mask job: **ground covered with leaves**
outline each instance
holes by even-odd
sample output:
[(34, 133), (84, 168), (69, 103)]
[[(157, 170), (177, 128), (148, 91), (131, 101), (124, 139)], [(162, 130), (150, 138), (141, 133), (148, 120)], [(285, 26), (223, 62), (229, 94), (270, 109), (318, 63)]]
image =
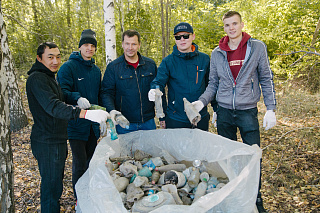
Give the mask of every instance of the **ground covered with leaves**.
[[(278, 109), (276, 114), (278, 122), (276, 126), (270, 130), (266, 131), (262, 128), (262, 121), (266, 110), (262, 101), (258, 104), (259, 112), (259, 117), (261, 128), (261, 148), (263, 149), (262, 172), (262, 195), (264, 199), (265, 207), (269, 212), (320, 212), (320, 160), (320, 94), (312, 95), (304, 91), (298, 89), (294, 89), (286, 83), (280, 84), (277, 84), (277, 95)], [(29, 125), (16, 133), (12, 133), (12, 142), (14, 162), (14, 188), (16, 212), (40, 212), (40, 177), (36, 161), (32, 154), (30, 146), (30, 136), (31, 130), (32, 118), (27, 105), (24, 92), (23, 98), (29, 121)], [(72, 154), (69, 146), (69, 152), (66, 164), (63, 194), (61, 200), (61, 212), (75, 212), (74, 207), (75, 201), (72, 190)], [(216, 130), (210, 122), (210, 132), (216, 133)]]

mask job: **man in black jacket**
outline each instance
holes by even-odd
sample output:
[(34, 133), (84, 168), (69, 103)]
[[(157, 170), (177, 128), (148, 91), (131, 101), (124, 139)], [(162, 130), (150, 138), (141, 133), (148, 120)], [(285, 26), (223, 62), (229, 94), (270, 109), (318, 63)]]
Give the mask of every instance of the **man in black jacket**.
[(109, 116), (108, 113), (102, 110), (85, 110), (65, 104), (62, 91), (55, 79), (55, 74), (58, 70), (61, 62), (61, 57), (60, 52), (56, 44), (51, 42), (44, 42), (38, 48), (36, 62), (28, 72), (29, 77), (26, 84), (26, 88), (29, 106), (31, 112), (34, 118), (34, 122), (30, 138), (32, 152), (38, 163), (41, 179), (41, 212), (56, 213), (60, 212), (60, 207), (59, 200), (61, 196), (63, 188), (63, 177), (65, 161), (67, 156), (67, 124), (69, 119), (83, 118), (98, 123), (106, 122)]
[[(114, 117), (118, 114), (122, 114), (127, 118), (130, 123), (129, 129), (122, 128), (120, 125), (116, 125), (117, 134), (124, 134), (132, 131), (156, 129), (154, 118), (155, 114), (154, 106), (154, 102), (148, 100), (148, 92), (150, 88), (150, 84), (157, 74), (157, 67), (155, 63), (152, 59), (142, 56), (138, 51), (140, 47), (140, 34), (134, 30), (126, 30), (122, 36), (122, 47), (124, 51), (124, 54), (115, 60), (108, 64), (102, 82), (102, 102), (104, 106), (110, 114), (112, 120), (117, 124)], [(164, 100), (166, 99), (163, 97), (163, 104), (166, 104)]]

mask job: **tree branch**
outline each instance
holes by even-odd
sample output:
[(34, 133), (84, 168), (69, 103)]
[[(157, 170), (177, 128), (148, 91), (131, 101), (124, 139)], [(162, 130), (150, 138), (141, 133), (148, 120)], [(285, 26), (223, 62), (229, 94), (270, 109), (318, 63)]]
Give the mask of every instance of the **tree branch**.
[(320, 56), (320, 53), (310, 51), (306, 51), (300, 50), (301, 51), (297, 51), (285, 54), (274, 54), (277, 55), (289, 55), (297, 53), (303, 52), (307, 54), (314, 54)]

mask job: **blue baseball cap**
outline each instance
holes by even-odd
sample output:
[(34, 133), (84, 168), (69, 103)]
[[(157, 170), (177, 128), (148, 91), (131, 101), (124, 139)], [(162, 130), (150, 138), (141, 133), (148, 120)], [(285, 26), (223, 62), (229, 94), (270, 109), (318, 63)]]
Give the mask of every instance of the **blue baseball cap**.
[(178, 24), (174, 27), (174, 35), (179, 32), (188, 32), (193, 34), (193, 30), (192, 26), (188, 23), (184, 22), (182, 22)]

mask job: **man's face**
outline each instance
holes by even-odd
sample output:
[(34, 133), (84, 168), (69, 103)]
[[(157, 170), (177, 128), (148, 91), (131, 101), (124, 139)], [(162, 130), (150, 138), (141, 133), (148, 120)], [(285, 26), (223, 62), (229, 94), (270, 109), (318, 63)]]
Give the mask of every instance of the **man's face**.
[(140, 48), (140, 44), (138, 40), (138, 36), (128, 37), (126, 34), (122, 43), (122, 47), (124, 51), (124, 54), (126, 58), (133, 58), (137, 56), (137, 53)]
[[(174, 35), (175, 36), (175, 40), (177, 47), (179, 51), (184, 53), (191, 52), (192, 50), (191, 45), (192, 47), (192, 43), (195, 38), (195, 34), (194, 34), (187, 32), (179, 32)], [(176, 36), (180, 36), (180, 40), (177, 40)], [(189, 35), (189, 38), (183, 38)]]
[(37, 60), (41, 63), (45, 65), (49, 70), (53, 72), (57, 72), (60, 66), (61, 62), (61, 57), (60, 52), (58, 48), (52, 48), (46, 47), (46, 48), (43, 54), (41, 59), (37, 54)]
[(95, 53), (96, 49), (96, 47), (92, 44), (88, 43), (86, 43), (82, 45), (79, 49), (82, 56), (84, 60), (91, 60), (91, 59)]
[(242, 22), (241, 21), (239, 16), (238, 15), (234, 15), (234, 16), (227, 18), (226, 17), (223, 21), (224, 25), (224, 30), (227, 34), (227, 36), (231, 39), (235, 39), (241, 37), (242, 33), (242, 28), (244, 27), (244, 23)]

